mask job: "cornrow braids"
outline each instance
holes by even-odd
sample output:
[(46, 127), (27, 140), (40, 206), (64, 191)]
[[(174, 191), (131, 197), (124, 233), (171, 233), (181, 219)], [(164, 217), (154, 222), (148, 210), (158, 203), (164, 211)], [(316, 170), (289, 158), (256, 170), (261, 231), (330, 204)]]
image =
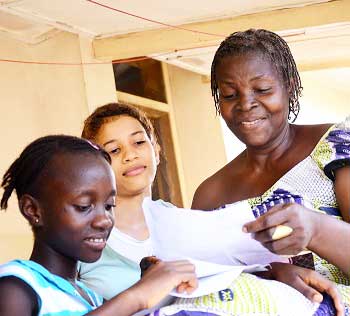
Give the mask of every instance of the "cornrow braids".
[(287, 44), (279, 35), (270, 31), (262, 29), (251, 29), (241, 32), (234, 32), (221, 43), (215, 54), (211, 68), (211, 89), (217, 114), (220, 114), (219, 97), (219, 92), (216, 74), (216, 69), (218, 64), (224, 57), (241, 55), (252, 52), (255, 53), (261, 53), (268, 58), (272, 65), (275, 65), (277, 71), (282, 79), (286, 89), (289, 93), (289, 112), (288, 119), (294, 122), (299, 114), (300, 109), (299, 98), (301, 95), (302, 89), (300, 77), (296, 65), (295, 61)]
[(67, 153), (85, 153), (103, 157), (110, 165), (111, 161), (109, 154), (97, 145), (77, 137), (62, 135), (52, 135), (50, 136), (42, 137), (34, 141), (27, 146), (16, 160), (12, 164), (6, 172), (3, 177), (1, 185), (4, 191), (0, 204), (1, 209), (6, 209), (8, 205), (8, 200), (15, 189), (19, 201), (22, 195), (27, 193), (35, 196), (38, 189), (38, 184), (40, 176), (51, 160), (56, 154)]
[(113, 117), (124, 115), (130, 116), (140, 122), (149, 138), (157, 145), (157, 138), (152, 123), (142, 111), (135, 107), (130, 105), (118, 103), (109, 103), (99, 107), (86, 119), (84, 123), (84, 127), (82, 133), (82, 137), (86, 139), (95, 140), (98, 133), (103, 124), (112, 120), (113, 120)]

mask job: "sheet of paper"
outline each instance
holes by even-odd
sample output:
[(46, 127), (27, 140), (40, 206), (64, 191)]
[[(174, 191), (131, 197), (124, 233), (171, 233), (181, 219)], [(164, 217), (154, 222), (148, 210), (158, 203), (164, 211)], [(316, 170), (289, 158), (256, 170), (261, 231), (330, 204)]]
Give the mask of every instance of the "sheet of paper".
[(194, 292), (190, 294), (184, 293), (179, 293), (174, 290), (169, 294), (173, 296), (189, 298), (193, 297), (197, 297), (209, 294), (229, 287), (232, 282), (243, 272), (266, 271), (265, 267), (262, 265), (239, 266), (225, 265), (221, 265), (213, 263), (197, 260), (191, 259), (187, 259), (192, 262), (195, 266), (196, 272), (198, 279), (198, 288)]
[(190, 258), (225, 265), (240, 265), (265, 264), (278, 261), (286, 263), (287, 259), (270, 252), (248, 234), (243, 232), (242, 228), (244, 224), (255, 219), (250, 207), (246, 201), (235, 203), (228, 206), (224, 209), (208, 212), (204, 211), (179, 208), (160, 200), (154, 201), (148, 198), (144, 200), (143, 207), (147, 224), (150, 232), (154, 255), (164, 260), (173, 260), (186, 258)]

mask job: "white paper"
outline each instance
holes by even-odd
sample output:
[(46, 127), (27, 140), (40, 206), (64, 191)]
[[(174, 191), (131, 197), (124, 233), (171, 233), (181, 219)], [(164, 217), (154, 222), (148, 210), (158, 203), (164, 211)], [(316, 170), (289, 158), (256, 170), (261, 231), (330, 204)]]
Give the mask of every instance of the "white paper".
[(219, 264), (230, 265), (240, 265), (267, 264), (271, 262), (289, 262), (286, 258), (273, 254), (252, 238), (251, 235), (243, 232), (242, 228), (245, 223), (256, 220), (247, 201), (239, 202), (230, 205), (223, 209), (215, 211), (204, 211), (179, 208), (160, 200), (156, 201), (146, 198), (143, 203), (143, 207), (146, 220), (149, 229), (153, 251), (153, 254), (163, 260), (174, 260), (186, 258), (190, 258)]
[(233, 281), (243, 272), (266, 271), (265, 267), (262, 265), (239, 266), (225, 265), (221, 265), (213, 263), (197, 260), (191, 259), (187, 259), (194, 264), (196, 272), (198, 279), (198, 287), (195, 291), (190, 294), (184, 293), (179, 293), (174, 290), (169, 294), (173, 296), (189, 298), (202, 296), (224, 289), (228, 288)]
[(178, 208), (162, 201), (153, 201), (149, 199), (144, 199), (143, 208), (150, 235), (153, 254), (163, 260), (172, 260), (187, 259), (195, 263), (197, 276), (199, 280), (199, 287), (191, 294), (180, 294), (174, 291), (170, 294), (179, 297), (195, 297), (204, 295), (227, 288), (243, 271), (263, 270), (263, 266), (271, 262), (286, 262), (287, 259), (271, 253), (258, 242), (251, 238), (250, 234), (245, 233), (241, 230), (244, 224), (255, 219), (250, 207), (246, 201), (233, 204), (224, 209), (211, 212)]

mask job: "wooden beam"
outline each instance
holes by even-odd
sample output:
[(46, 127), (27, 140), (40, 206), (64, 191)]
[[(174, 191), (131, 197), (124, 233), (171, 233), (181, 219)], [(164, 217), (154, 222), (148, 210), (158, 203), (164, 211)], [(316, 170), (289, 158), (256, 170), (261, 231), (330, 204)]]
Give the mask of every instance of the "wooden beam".
[(210, 36), (177, 29), (163, 29), (151, 30), (120, 35), (107, 38), (97, 39), (93, 40), (93, 45), (95, 57), (102, 60), (114, 60), (174, 51), (176, 50), (217, 45), (228, 35), (237, 30), (245, 30), (251, 28), (265, 28), (276, 32), (290, 30), (294, 30), (323, 25), (350, 21), (350, 0), (336, 0), (328, 2), (299, 7), (269, 11), (233, 17), (219, 20), (181, 25), (182, 29), (183, 28), (221, 35), (223, 37)]

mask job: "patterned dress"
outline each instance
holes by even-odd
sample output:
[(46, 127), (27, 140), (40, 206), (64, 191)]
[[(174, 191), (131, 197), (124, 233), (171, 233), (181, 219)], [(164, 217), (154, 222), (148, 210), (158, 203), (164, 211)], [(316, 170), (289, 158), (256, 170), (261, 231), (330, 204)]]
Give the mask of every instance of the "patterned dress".
[[(299, 163), (281, 178), (268, 190), (260, 197), (247, 199), (255, 216), (258, 217), (265, 213), (276, 204), (292, 202), (303, 204), (319, 212), (341, 219), (339, 210), (334, 191), (334, 173), (336, 169), (350, 165), (350, 116), (345, 122), (331, 127), (320, 140), (310, 155)], [(279, 282), (268, 280), (264, 280), (250, 274), (243, 273), (227, 289), (201, 297), (189, 299), (181, 298), (176, 300), (175, 304), (156, 311), (154, 315), (192, 316), (209, 315), (254, 316), (309, 315), (326, 316), (335, 315), (335, 310), (332, 300), (328, 295), (324, 295), (324, 300), (320, 305), (310, 304), (309, 308), (305, 302), (288, 286)], [(350, 316), (350, 283), (348, 278), (336, 267), (314, 253), (293, 259), (292, 263), (299, 264), (304, 259), (303, 265), (309, 266), (336, 283), (341, 294), (346, 310), (345, 315)], [(287, 311), (280, 303), (284, 297), (290, 298)], [(307, 307), (305, 312), (301, 312), (298, 307), (303, 304)]]

